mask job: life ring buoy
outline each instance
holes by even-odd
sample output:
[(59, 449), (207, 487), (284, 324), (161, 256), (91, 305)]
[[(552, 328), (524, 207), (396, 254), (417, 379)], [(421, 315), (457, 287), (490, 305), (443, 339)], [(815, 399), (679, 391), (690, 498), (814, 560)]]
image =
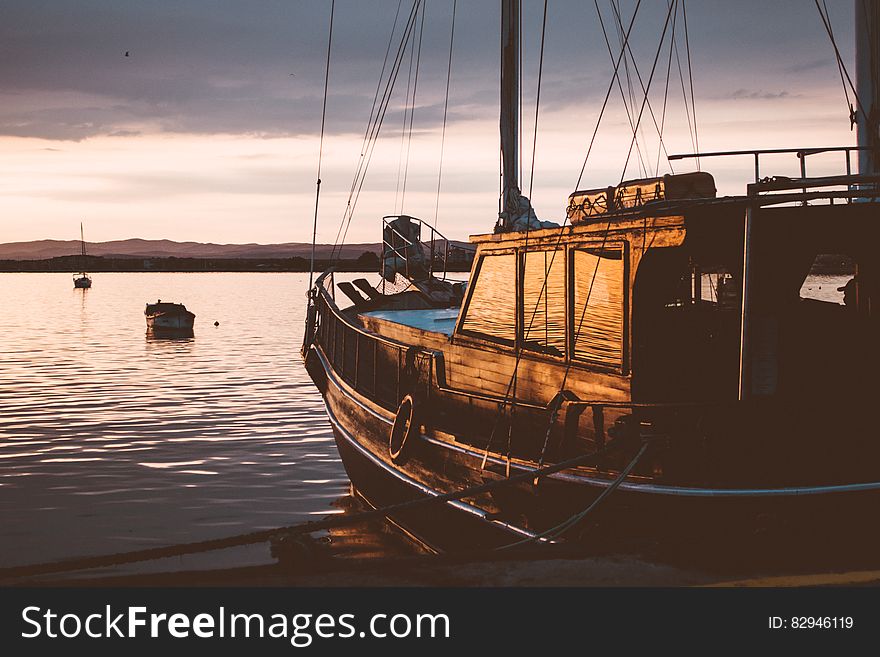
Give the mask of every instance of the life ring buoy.
[(389, 438), (389, 454), (393, 462), (398, 463), (404, 459), (411, 436), (419, 430), (417, 419), (417, 410), (415, 400), (411, 394), (407, 394), (401, 401), (398, 408)]

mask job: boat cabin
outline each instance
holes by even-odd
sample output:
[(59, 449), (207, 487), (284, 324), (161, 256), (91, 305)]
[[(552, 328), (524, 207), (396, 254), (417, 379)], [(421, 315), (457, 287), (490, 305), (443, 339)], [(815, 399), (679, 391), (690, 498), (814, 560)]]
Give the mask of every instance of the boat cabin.
[[(742, 308), (743, 236), (748, 199), (738, 197), (647, 206), (583, 218), (572, 226), (519, 233), (504, 233), (472, 237), (477, 252), (466, 296), (449, 341), (581, 369), (631, 378), (633, 401), (736, 400), (739, 388)], [(872, 203), (839, 203), (835, 205), (755, 208), (752, 240), (750, 317), (752, 328), (749, 395), (848, 394), (863, 358), (872, 347), (868, 335), (876, 326), (876, 279), (877, 209)], [(820, 300), (806, 288), (808, 276), (830, 264), (834, 273), (859, 272), (846, 295), (834, 285)]]
[[(627, 181), (611, 187), (575, 191), (568, 199), (565, 226), (540, 221), (520, 185), (519, 5), (501, 3), (501, 181), (496, 232), (471, 238), (475, 256), (467, 283), (449, 281), (450, 242), (413, 216), (384, 217), (381, 290), (362, 279), (334, 284), (332, 269), (321, 275), (311, 292), (303, 348), (307, 369), (324, 398), (338, 449), (355, 488), (375, 507), (429, 495), (462, 494), (434, 513), (406, 515), (400, 524), (415, 535), (432, 534), (445, 518), (466, 528), (439, 532), (447, 545), (468, 534), (498, 530), (534, 541), (565, 534), (619, 486), (619, 492), (588, 529), (593, 538), (619, 523), (642, 537), (699, 533), (728, 537), (755, 532), (768, 512), (826, 535), (862, 524), (862, 514), (837, 526), (843, 508), (874, 509), (880, 496), (880, 443), (870, 436), (877, 367), (878, 219), (877, 129), (860, 125), (859, 146), (670, 154), (668, 160), (747, 155), (754, 158), (755, 180), (741, 196), (718, 197), (712, 175), (701, 172)], [(798, 154), (800, 178), (761, 178), (760, 155)], [(831, 151), (846, 156), (846, 176), (807, 177), (806, 157)], [(550, 462), (561, 469), (540, 480), (535, 474)], [(510, 487), (484, 491), (485, 483), (505, 479)], [(852, 175), (850, 156), (858, 150), (861, 174)], [(337, 289), (353, 302), (347, 309), (336, 306)], [(494, 539), (475, 538), (467, 545), (489, 545)]]

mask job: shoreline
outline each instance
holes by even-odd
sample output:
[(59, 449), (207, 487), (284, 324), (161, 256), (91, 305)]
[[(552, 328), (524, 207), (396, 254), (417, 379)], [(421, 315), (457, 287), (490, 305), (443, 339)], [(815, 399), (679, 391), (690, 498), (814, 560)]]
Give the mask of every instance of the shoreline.
[(641, 556), (629, 554), (582, 556), (560, 554), (534, 558), (517, 557), (489, 559), (465, 555), (424, 555), (405, 557), (307, 561), (299, 564), (282, 561), (272, 564), (238, 567), (131, 574), (92, 573), (81, 571), (64, 576), (25, 578), (1, 582), (4, 587), (21, 588), (167, 587), (178, 588), (250, 587), (353, 588), (400, 587), (468, 588), (516, 587), (569, 588), (654, 588), (707, 587), (713, 588), (855, 586), (880, 586), (880, 570), (867, 568), (807, 569), (783, 573), (765, 571), (745, 572), (713, 572), (695, 567), (650, 561)]
[[(115, 258), (87, 257), (85, 261), (67, 257), (39, 260), (0, 260), (0, 273), (66, 273), (73, 274), (85, 271), (92, 273), (136, 273), (159, 272), (185, 273), (190, 272), (289, 272), (306, 273), (310, 270), (309, 262), (302, 258), (191, 258), (169, 257), (139, 258)], [(339, 260), (334, 263), (337, 271), (352, 272), (378, 270), (378, 257)], [(330, 265), (330, 260), (315, 260), (315, 271), (320, 272)]]
[[(0, 260), (0, 273), (66, 273), (73, 274), (85, 271), (92, 273), (130, 273), (165, 272), (178, 273), (201, 272), (285, 272), (308, 273), (310, 269), (309, 261), (301, 257), (285, 258), (191, 258), (169, 257), (141, 258), (114, 258), (88, 257), (83, 263), (77, 258), (65, 257), (40, 260)], [(314, 273), (321, 273), (332, 265), (337, 272), (357, 273), (366, 272), (378, 272), (380, 264), (379, 257), (369, 253), (370, 257), (361, 256), (355, 259), (339, 259), (334, 262), (328, 259), (316, 259)], [(470, 266), (468, 262), (451, 264), (446, 271), (453, 272), (470, 272)]]

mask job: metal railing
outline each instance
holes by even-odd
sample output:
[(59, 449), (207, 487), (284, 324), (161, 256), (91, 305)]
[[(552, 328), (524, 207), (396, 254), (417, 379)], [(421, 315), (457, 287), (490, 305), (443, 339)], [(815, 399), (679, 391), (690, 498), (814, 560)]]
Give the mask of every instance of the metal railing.
[(774, 154), (795, 154), (800, 160), (800, 170), (802, 178), (807, 178), (806, 157), (813, 155), (830, 152), (843, 152), (845, 156), (846, 175), (851, 175), (851, 151), (867, 150), (867, 147), (851, 146), (842, 146), (838, 147), (800, 148), (776, 149), (763, 149), (720, 151), (697, 153), (677, 154), (669, 155), (668, 160), (696, 159), (701, 158), (752, 155), (754, 159), (755, 183), (761, 182), (760, 169), (760, 156)]
[[(468, 246), (455, 245), (431, 225), (417, 218), (404, 215), (392, 215), (383, 217), (383, 241), (381, 273), (388, 280), (386, 274), (398, 272), (410, 280), (424, 280), (431, 277), (437, 277), (445, 281), (450, 263), (457, 253), (474, 253), (475, 249)], [(408, 235), (401, 230), (404, 225), (408, 227)], [(387, 267), (393, 267), (395, 272), (388, 272)], [(430, 237), (423, 238), (425, 231)], [(402, 262), (402, 268), (397, 264)]]
[(315, 339), (336, 374), (358, 392), (375, 401), (388, 410), (395, 411), (402, 397), (410, 391), (408, 381), (417, 379), (415, 372), (424, 367), (425, 362), (431, 360), (431, 354), (416, 347), (392, 340), (366, 330), (347, 320), (338, 309), (331, 295), (333, 282), (332, 275), (325, 278), (323, 274), (313, 293), (316, 315)]

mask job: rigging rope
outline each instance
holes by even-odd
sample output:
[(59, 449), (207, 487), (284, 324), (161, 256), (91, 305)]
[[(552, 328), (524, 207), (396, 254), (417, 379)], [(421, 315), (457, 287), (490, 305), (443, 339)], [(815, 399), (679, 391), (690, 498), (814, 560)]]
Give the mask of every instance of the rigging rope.
[(548, 0), (544, 0), (540, 48), (538, 75), (536, 93), (535, 116), (534, 125), (533, 142), (532, 146), (528, 195), (530, 200), (532, 196), (532, 192), (534, 176), (539, 114), (542, 80), (547, 17)]
[(415, 51), (414, 42), (409, 45), (409, 64), (407, 78), (407, 84), (404, 96), (403, 111), (398, 162), (398, 166), (394, 207), (394, 213), (402, 213), (402, 210), (398, 211), (400, 196), (402, 174), (407, 131), (407, 120), (409, 111), (411, 107), (410, 102), (410, 90), (412, 86), (412, 76)]
[[(607, 90), (605, 96), (587, 151), (585, 158), (574, 189), (579, 189), (586, 167), (588, 161), (592, 151), (598, 131), (614, 85), (614, 78), (612, 78)], [(629, 37), (641, 4), (641, 0), (638, 0), (629, 26), (624, 39), (624, 44), (628, 43)], [(626, 52), (624, 47), (618, 57), (613, 70), (613, 76), (617, 76), (620, 62)]]
[[(338, 247), (344, 242), (361, 192), (365, 181), (366, 175), (390, 101), (393, 90), (402, 62), (409, 39), (412, 34), (421, 0), (414, 0), (406, 25), (380, 101), (375, 116), (368, 125), (368, 136), (366, 154), (356, 172), (351, 191), (340, 225), (334, 246), (333, 255), (336, 260), (339, 256)], [(382, 81), (380, 77), (379, 86), (381, 87)]]
[(684, 79), (684, 73), (682, 68), (680, 52), (677, 41), (673, 42), (674, 48), (679, 80), (688, 128), (690, 138), (692, 145), (692, 150), (695, 154), (697, 152), (695, 136), (692, 124), (691, 111)]
[[(665, 122), (669, 92), (669, 85), (671, 74), (671, 68), (674, 46), (676, 39), (677, 12), (674, 12), (671, 34), (664, 89), (663, 103), (661, 115), (660, 128), (660, 141), (658, 148), (656, 159), (656, 167), (654, 173), (655, 177), (659, 176), (659, 172), (661, 153), (663, 147), (662, 134), (665, 127)], [(667, 156), (667, 161), (671, 172), (674, 173), (673, 167)]]
[[(691, 61), (691, 57), (689, 43), (689, 34), (686, 11), (686, 0), (681, 0), (682, 4), (682, 12), (685, 34), (685, 42), (690, 89), (691, 101), (691, 110), (693, 114), (693, 121), (695, 145), (696, 153), (699, 153), (699, 144), (697, 122), (693, 81), (693, 77)], [(695, 163), (699, 171), (700, 168), (700, 161), (698, 156)]]
[(454, 39), (455, 29), (455, 23), (457, 0), (453, 0), (448, 59), (446, 83), (444, 107), (441, 137), (440, 153), (438, 171), (438, 179), (435, 206), (434, 219), (434, 228), (437, 229), (442, 176), (443, 158), (444, 154), (448, 107)]
[(421, 49), (425, 18), (427, 0), (424, 0), (421, 10), (421, 16), (420, 27), (418, 37), (418, 45), (413, 44), (413, 49), (416, 50), (415, 74), (413, 84), (413, 91), (410, 109), (406, 154), (401, 195), (401, 207), (400, 212), (403, 213), (407, 179), (413, 127), (414, 114), (416, 103), (417, 89), (420, 66)]
[[(663, 138), (663, 126), (659, 125), (652, 105), (648, 97), (647, 105), (655, 130), (657, 133), (660, 147), (667, 156), (668, 161), (668, 153), (665, 142)], [(627, 43), (626, 48), (628, 55), (628, 60), (632, 61), (634, 69), (642, 94), (646, 94), (646, 89), (634, 54), (631, 47)], [(611, 4), (615, 17), (618, 34), (620, 34), (623, 28), (622, 16), (619, 10), (619, 3), (615, 0)], [(596, 1), (594, 0), (599, 18), (603, 28), (603, 33), (605, 32), (604, 27), (604, 23)], [(628, 82), (630, 88), (630, 92), (633, 97), (631, 101), (634, 108), (635, 100), (632, 85)], [(624, 106), (627, 111), (630, 123), (632, 126), (632, 121), (629, 115), (629, 110), (624, 99)], [(636, 148), (641, 160), (641, 153), (638, 141), (636, 141)], [(686, 115), (689, 124), (690, 126), (690, 115)], [(658, 157), (657, 169), (659, 172), (659, 155)], [(687, 113), (687, 101), (685, 101), (685, 109)], [(671, 5), (673, 0), (668, 3), (668, 9)], [(644, 133), (642, 130), (642, 139), (644, 142)], [(674, 43), (674, 37), (671, 41)], [(670, 171), (672, 167), (670, 163)]]
[[(814, 0), (815, 5), (822, 21), (835, 53), (839, 69), (844, 75), (848, 84), (854, 95), (858, 111), (862, 113), (862, 116), (867, 118), (868, 114), (865, 110), (857, 91), (853, 83), (839, 50), (830, 22), (830, 17), (823, 12), (818, 0)], [(852, 111), (850, 108), (850, 116), (852, 122)], [(849, 104), (849, 99), (847, 94), (847, 101)], [(847, 90), (845, 84), (843, 89)]]
[[(367, 126), (365, 130), (355, 175), (350, 188), (347, 204), (347, 209), (350, 205), (351, 199), (355, 191), (356, 182), (359, 176), (365, 161), (365, 155), (371, 126), (373, 122), (382, 81), (387, 65), (394, 34), (396, 31), (398, 21), (403, 0), (398, 0), (398, 4), (394, 20), (386, 49), (382, 67), (372, 103)], [(338, 242), (341, 227), (340, 223), (340, 228), (337, 233), (336, 240), (333, 251), (335, 254), (336, 242)]]
[[(657, 63), (662, 50), (662, 47), (669, 24), (674, 3), (669, 7), (657, 51), (655, 55), (651, 71), (645, 91), (644, 99), (641, 106), (636, 122), (636, 128), (638, 128), (641, 122), (645, 107), (648, 101), (648, 95), (656, 70)], [(637, 136), (634, 132), (621, 177), (621, 182), (623, 181), (635, 141)]]
[(378, 114), (381, 102), (376, 106), (387, 66), (388, 58), (399, 18), (403, 0), (398, 0), (398, 5), (380, 73), (370, 112), (361, 147), (355, 174), (351, 184), (342, 220), (337, 232), (331, 257), (335, 254), (346, 215), (351, 206), (351, 202), (356, 190), (357, 183), (365, 166), (372, 126)]
[(319, 153), (317, 171), (316, 193), (311, 250), (309, 283), (308, 290), (312, 290), (315, 265), (316, 232), (317, 230), (319, 198), (320, 198), (321, 176), (321, 170), (323, 151), (323, 144), (325, 129), (326, 111), (327, 101), (330, 63), (335, 5), (335, 0), (332, 0), (331, 6), (327, 52), (325, 72), (324, 87), (319, 148)]
[[(845, 97), (845, 100), (851, 123), (851, 130), (855, 123), (855, 115), (852, 104), (850, 101), (848, 88), (847, 88), (843, 69), (840, 60), (836, 59), (837, 66), (841, 82)], [(827, 5), (824, 0), (823, 1), (823, 5), (826, 15), (828, 15), (828, 10)], [(829, 28), (830, 26), (830, 16), (829, 18)]]
[[(840, 58), (836, 58), (836, 61), (845, 97), (845, 100), (850, 120), (850, 130), (856, 124), (856, 116), (849, 98), (849, 91), (847, 87), (842, 64)], [(827, 28), (828, 26), (828, 33), (834, 41), (833, 32), (831, 25), (827, 5), (824, 0), (823, 1), (823, 6), (825, 10), (825, 15), (828, 19)]]
[[(598, 0), (594, 0), (594, 6), (596, 10), (608, 54), (612, 62), (614, 61), (614, 55), (601, 11), (598, 4)], [(630, 107), (619, 76), (615, 74), (613, 78), (616, 82), (631, 130), (634, 130), (634, 125), (630, 111)], [(619, 39), (621, 28), (617, 28)], [(640, 162), (641, 160), (641, 154), (639, 150)]]
[[(630, 104), (634, 107), (636, 103), (631, 74), (629, 68), (629, 62), (631, 58), (634, 66), (637, 69), (635, 58), (630, 51), (624, 58), (624, 72), (626, 77), (626, 81)], [(620, 46), (623, 47), (623, 33), (622, 22), (620, 21), (619, 0), (611, 0), (610, 3), (613, 11), (618, 19), (616, 22), (616, 30)], [(636, 147), (639, 163), (641, 177), (647, 175), (647, 167), (643, 156), (639, 142), (637, 140)], [(642, 132), (642, 139), (644, 142), (644, 135)], [(626, 99), (623, 104), (626, 106)]]
[(347, 237), (347, 233), (350, 226), (359, 197), (366, 179), (366, 175), (384, 120), (405, 53), (406, 48), (413, 31), (421, 0), (415, 0), (411, 19), (403, 36), (396, 63), (396, 68), (392, 67), (392, 74), (386, 84), (386, 90), (383, 96), (384, 106), (380, 103), (381, 114), (377, 113), (371, 132), (370, 150), (358, 183), (354, 198), (348, 207), (348, 214), (342, 234), (340, 244), (344, 244)]

